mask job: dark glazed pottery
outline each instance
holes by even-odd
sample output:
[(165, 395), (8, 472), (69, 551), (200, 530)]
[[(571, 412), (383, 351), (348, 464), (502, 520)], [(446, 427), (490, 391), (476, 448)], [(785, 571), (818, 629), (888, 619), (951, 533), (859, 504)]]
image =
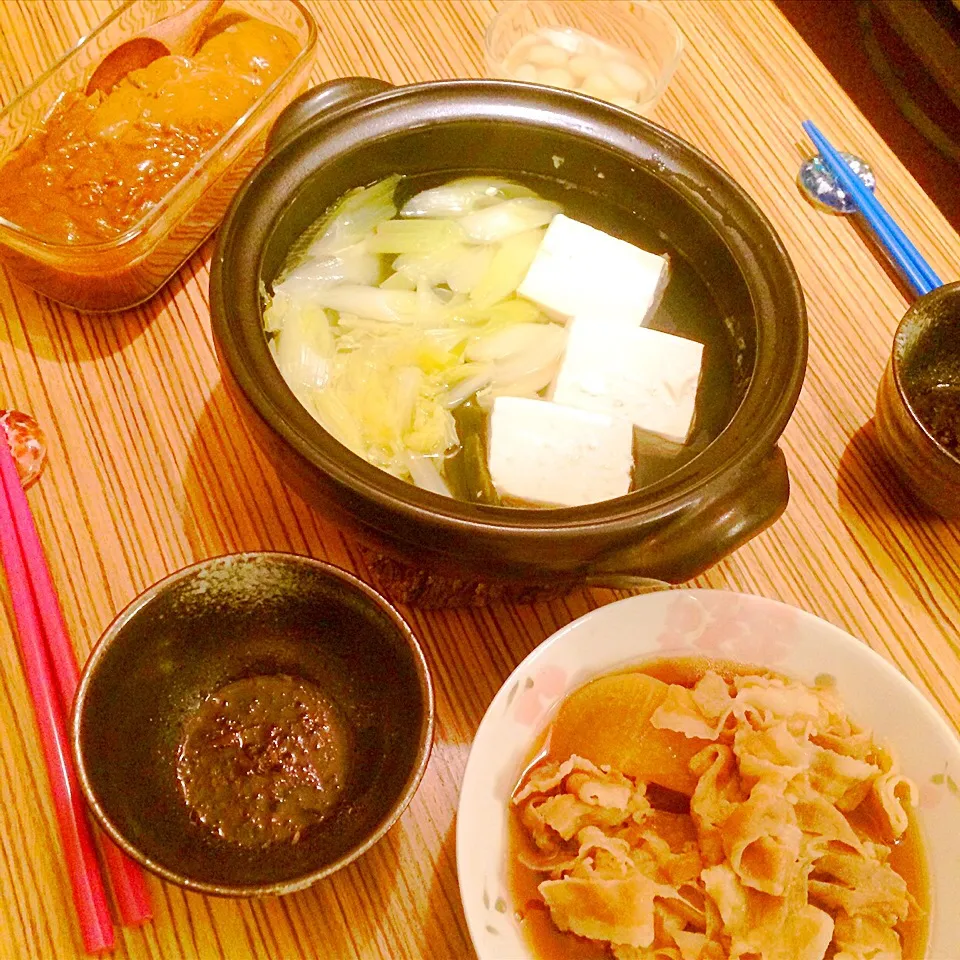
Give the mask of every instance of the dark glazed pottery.
[[(77, 695), (72, 733), (75, 758), (83, 793), (101, 825), (126, 853), (164, 879), (204, 893), (235, 897), (285, 893), (305, 887), (354, 860), (380, 839), (406, 808), (424, 773), (432, 744), (434, 704), (431, 681), (421, 649), (402, 617), (376, 592), (346, 572), (317, 560), (280, 553), (249, 553), (208, 560), (168, 576), (133, 601), (106, 630), (85, 667)], [(313, 683), (335, 701), (352, 732), (352, 771), (339, 806), (324, 820), (306, 830), (297, 842), (280, 842), (258, 849), (229, 844), (192, 819), (181, 795), (175, 767), (185, 719), (209, 695), (234, 680), (272, 674), (288, 674)]]
[(920, 500), (944, 517), (960, 517), (960, 457), (943, 446), (919, 416), (921, 397), (932, 388), (949, 389), (960, 398), (960, 281), (942, 286), (918, 299), (905, 314), (895, 335), (892, 352), (878, 391), (875, 423), (879, 444), (907, 488)]
[[(795, 272), (772, 226), (742, 189), (704, 155), (666, 130), (625, 111), (565, 91), (499, 81), (452, 81), (393, 88), (377, 80), (354, 78), (324, 85), (304, 95), (277, 121), (267, 156), (238, 194), (219, 233), (210, 279), (213, 335), (226, 382), (267, 454), (302, 495), (380, 550), (433, 574), (522, 584), (631, 583), (645, 577), (680, 582), (704, 570), (774, 521), (788, 503), (788, 476), (777, 442), (795, 406), (806, 368), (807, 332), (803, 299)], [(262, 328), (260, 286), (271, 282), (295, 238), (345, 192), (397, 172), (430, 183), (477, 171), (522, 179), (578, 215), (629, 240), (640, 235), (659, 237), (680, 257), (717, 307), (717, 327), (707, 337), (707, 350), (723, 351), (731, 372), (729, 388), (707, 412), (717, 419), (717, 437), (680, 468), (637, 493), (588, 507), (543, 510), (488, 507), (442, 498), (393, 478), (347, 451), (315, 422), (285, 385), (272, 359)]]

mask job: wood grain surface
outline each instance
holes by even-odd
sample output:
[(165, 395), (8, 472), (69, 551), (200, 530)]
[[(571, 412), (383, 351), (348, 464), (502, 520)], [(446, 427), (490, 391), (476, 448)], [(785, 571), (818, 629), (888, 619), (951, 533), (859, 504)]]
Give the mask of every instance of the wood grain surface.
[[(960, 529), (910, 503), (878, 452), (871, 423), (875, 393), (907, 296), (850, 221), (820, 213), (802, 200), (794, 180), (799, 162), (809, 153), (799, 122), (811, 117), (835, 143), (869, 158), (880, 175), (883, 200), (945, 280), (960, 275), (960, 239), (772, 4), (761, 0), (663, 0), (688, 40), (684, 58), (653, 118), (711, 155), (747, 188), (780, 233), (801, 277), (810, 315), (810, 356), (805, 388), (783, 441), (792, 479), (792, 499), (781, 521), (697, 580), (696, 585), (752, 592), (796, 604), (858, 635), (903, 671), (955, 725), (960, 723)], [(86, 317), (42, 299), (0, 269), (0, 407), (16, 407), (36, 415), (50, 440), (50, 464), (29, 494), (78, 653), (84, 657), (115, 613), (149, 584), (197, 558), (243, 549), (293, 549), (366, 573), (356, 547), (297, 498), (255, 448), (221, 387), (207, 317), (208, 243), (152, 302), (109, 318)], [(459, 904), (454, 858), (454, 810), (469, 745), (486, 705), (514, 665), (551, 632), (614, 595), (595, 591), (541, 604), (406, 613), (425, 647), (439, 695), (436, 745), (422, 788), (389, 837), (351, 867), (304, 893), (261, 902), (206, 899), (150, 878), (156, 921), (141, 930), (118, 929), (117, 958), (324, 958), (468, 958), (473, 956)], [(0, 959), (64, 960), (82, 955), (35, 729), (15, 645), (6, 585), (0, 610)], [(497, 5), (484, 1), (307, 0), (322, 27), (312, 80), (363, 73), (396, 82), (483, 75), (482, 34)], [(0, 103), (6, 103), (116, 5), (112, 0), (1, 0), (0, 5)]]

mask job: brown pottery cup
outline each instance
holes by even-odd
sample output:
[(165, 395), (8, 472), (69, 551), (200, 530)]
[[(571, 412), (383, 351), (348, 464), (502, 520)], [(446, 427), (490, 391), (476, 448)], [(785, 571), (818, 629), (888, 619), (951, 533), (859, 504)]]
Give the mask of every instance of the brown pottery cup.
[[(896, 332), (892, 352), (878, 390), (875, 424), (879, 444), (906, 487), (916, 497), (943, 517), (960, 517), (960, 281), (938, 288), (918, 299), (905, 314)], [(931, 397), (936, 397), (936, 408), (931, 405)]]
[[(408, 805), (425, 771), (433, 740), (434, 700), (431, 679), (420, 646), (400, 614), (378, 594), (349, 573), (315, 559), (280, 553), (245, 553), (206, 560), (166, 577), (135, 599), (105, 631), (86, 664), (76, 698), (72, 734), (74, 755), (83, 794), (101, 826), (126, 854), (162, 878), (198, 892), (226, 896), (285, 894), (308, 886), (358, 858), (385, 834)], [(337, 806), (294, 838), (255, 846), (226, 839), (191, 813), (180, 788), (178, 759), (186, 723), (208, 696), (239, 680), (280, 675), (313, 684), (335, 703), (349, 731), (349, 772)]]

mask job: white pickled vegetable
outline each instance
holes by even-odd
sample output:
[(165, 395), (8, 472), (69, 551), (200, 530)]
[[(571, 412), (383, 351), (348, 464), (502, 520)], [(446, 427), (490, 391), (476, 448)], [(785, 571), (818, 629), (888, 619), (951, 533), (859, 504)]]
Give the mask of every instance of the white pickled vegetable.
[(568, 53), (554, 45), (549, 39), (531, 46), (526, 52), (526, 60), (539, 67), (562, 67), (568, 62)]
[(525, 82), (537, 82), (538, 78), (538, 72), (535, 66), (527, 63), (523, 63), (518, 66), (514, 72), (514, 79)]
[(563, 67), (547, 67), (538, 71), (538, 81), (545, 85), (554, 86), (567, 89), (573, 86), (575, 82), (573, 74), (567, 69)]
[(634, 110), (649, 97), (654, 85), (654, 77), (644, 59), (628, 49), (604, 41), (572, 28), (558, 29), (543, 27), (519, 39), (506, 54), (503, 67), (505, 74), (514, 78), (569, 89)]
[(516, 234), (547, 225), (561, 209), (557, 204), (536, 197), (518, 197), (464, 216), (459, 222), (468, 238), (479, 243), (493, 243), (502, 241)]
[(629, 63), (613, 60), (606, 64), (606, 71), (611, 80), (620, 87), (623, 96), (636, 98), (645, 92), (650, 82), (649, 75)]
[(583, 51), (584, 40), (593, 45), (596, 41), (581, 31), (568, 27), (555, 28), (551, 27), (542, 27), (534, 33), (533, 37), (537, 37), (570, 56)]
[(600, 99), (606, 99), (620, 95), (620, 89), (614, 81), (603, 71), (598, 71), (589, 75), (581, 85), (580, 91), (587, 95)]
[(592, 74), (598, 72), (602, 67), (602, 61), (598, 57), (588, 54), (581, 53), (571, 57), (567, 66), (573, 75), (581, 81)]
[(477, 209), (508, 199), (519, 197), (535, 197), (534, 191), (514, 182), (495, 179), (471, 177), (458, 179), (442, 186), (420, 192), (406, 202), (400, 212), (402, 217), (458, 218)]

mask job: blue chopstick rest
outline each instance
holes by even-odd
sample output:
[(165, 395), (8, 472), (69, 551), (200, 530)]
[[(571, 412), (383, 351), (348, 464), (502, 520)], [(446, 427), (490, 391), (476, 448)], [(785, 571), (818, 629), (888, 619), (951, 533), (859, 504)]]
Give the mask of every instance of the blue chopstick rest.
[[(798, 183), (812, 201), (834, 212), (846, 214), (853, 213), (857, 210), (852, 198), (841, 186), (831, 172), (821, 156), (817, 154), (803, 163), (798, 174)], [(876, 186), (876, 178), (869, 164), (852, 154), (841, 151), (840, 155), (869, 190), (873, 192)]]
[(802, 126), (819, 151), (824, 163), (850, 198), (856, 209), (863, 217), (892, 262), (915, 292), (922, 296), (943, 283), (886, 210), (843, 160), (841, 156), (811, 121), (804, 121)]

